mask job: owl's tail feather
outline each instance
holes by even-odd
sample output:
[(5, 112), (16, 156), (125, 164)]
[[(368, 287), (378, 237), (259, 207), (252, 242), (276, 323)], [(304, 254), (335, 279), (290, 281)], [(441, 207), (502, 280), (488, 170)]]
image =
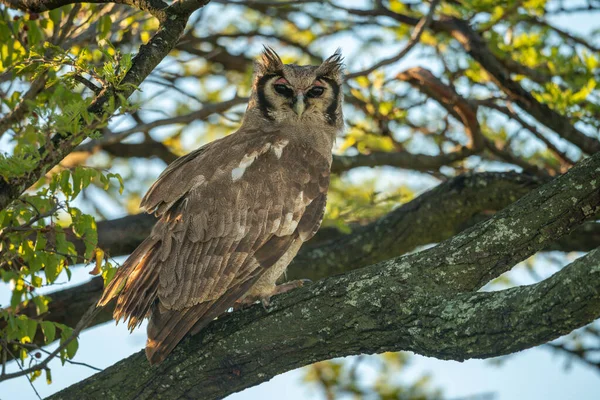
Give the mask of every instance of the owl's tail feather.
[(141, 323), (157, 296), (159, 270), (161, 262), (156, 262), (158, 248), (160, 243), (157, 239), (150, 237), (143, 241), (117, 271), (106, 288), (97, 306), (106, 306), (114, 297), (119, 296), (113, 315), (116, 321), (129, 319), (128, 324), (129, 329), (132, 330)]
[(157, 364), (163, 361), (173, 350), (202, 316), (204, 316), (213, 303), (209, 302), (201, 303), (183, 310), (169, 310), (164, 308), (157, 302), (151, 307), (150, 319), (147, 330), (148, 337), (145, 350), (148, 361), (152, 364)]
[(151, 364), (157, 364), (163, 361), (173, 350), (189, 331), (193, 336), (199, 332), (217, 317), (233, 306), (235, 302), (245, 294), (262, 274), (259, 274), (243, 283), (231, 288), (222, 296), (215, 300), (201, 303), (182, 310), (168, 310), (156, 302), (152, 305), (149, 324), (147, 330), (148, 338), (145, 351), (147, 358)]

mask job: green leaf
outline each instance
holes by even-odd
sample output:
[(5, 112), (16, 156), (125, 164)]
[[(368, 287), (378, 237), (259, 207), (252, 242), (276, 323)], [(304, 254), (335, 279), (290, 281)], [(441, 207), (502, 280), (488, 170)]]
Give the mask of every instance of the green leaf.
[(60, 177), (59, 184), (62, 191), (66, 196), (71, 197), (72, 193), (72, 191), (71, 186), (69, 181), (70, 179), (70, 171), (66, 170), (65, 170), (61, 172)]
[(56, 336), (56, 328), (55, 323), (54, 323), (50, 321), (43, 321), (40, 323), (43, 334), (44, 334), (45, 339), (45, 344), (47, 344), (53, 342)]
[[(48, 310), (49, 299), (43, 296), (37, 296), (33, 298), (34, 305), (35, 304), (36, 305), (36, 309), (37, 315), (41, 315), (47, 312)], [(40, 280), (41, 282), (41, 278), (39, 278)]]
[(104, 15), (99, 19), (98, 24), (97, 30), (98, 32), (97, 39), (99, 40), (107, 38), (111, 31), (112, 25), (112, 21), (110, 17), (110, 15)]
[(44, 268), (44, 272), (46, 277), (47, 283), (53, 283), (60, 274), (62, 270), (63, 266), (60, 262), (60, 258), (51, 256), (47, 258), (46, 263)]
[(73, 359), (78, 349), (78, 340), (79, 339), (75, 338), (66, 346), (67, 356), (71, 359)]
[(37, 331), (38, 323), (39, 322), (33, 319), (27, 318), (26, 321), (25, 319), (27, 328), (26, 329), (25, 336), (29, 339), (29, 343), (33, 342), (33, 340)]
[(28, 29), (27, 34), (27, 41), (30, 46), (35, 46), (39, 45), (42, 41), (44, 35), (36, 21), (26, 21), (26, 25)]

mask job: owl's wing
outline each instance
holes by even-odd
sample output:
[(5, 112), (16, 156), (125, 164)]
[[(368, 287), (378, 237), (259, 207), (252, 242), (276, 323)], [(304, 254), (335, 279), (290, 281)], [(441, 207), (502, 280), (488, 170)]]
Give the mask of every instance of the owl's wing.
[(163, 306), (169, 309), (182, 309), (202, 302), (216, 300), (225, 294), (229, 289), (254, 279), (271, 266), (285, 254), (293, 241), (299, 238), (303, 241), (310, 239), (318, 229), (324, 211), (329, 174), (329, 164), (327, 160), (309, 147), (290, 144), (280, 153), (267, 146), (269, 150), (257, 156), (238, 179), (238, 173), (225, 169), (221, 175), (193, 188), (165, 215), (171, 223), (165, 224), (160, 234), (162, 243), (159, 252), (160, 270), (158, 296)]
[(217, 140), (199, 148), (177, 159), (168, 166), (150, 188), (140, 203), (140, 207), (150, 213), (154, 212), (157, 216), (161, 216), (169, 209), (194, 186), (198, 182), (199, 176), (203, 176), (202, 171), (203, 166), (207, 164), (206, 155), (210, 153), (209, 148), (218, 146)]
[(148, 330), (149, 338), (147, 355), (154, 363), (164, 358), (193, 326), (202, 327), (228, 308), (248, 291), (256, 280), (285, 254), (296, 239), (308, 240), (317, 230), (322, 218), (331, 162), (309, 146), (290, 144), (275, 133), (262, 131), (253, 136), (250, 132), (230, 136), (202, 148), (178, 160), (164, 172), (145, 197), (143, 204), (148, 211), (157, 213), (160, 217), (150, 236), (121, 267), (107, 288), (99, 305), (105, 304), (120, 292), (114, 319), (129, 318), (129, 328), (135, 327), (150, 309), (152, 314)]
[[(269, 140), (269, 135), (262, 138), (252, 130), (245, 130), (244, 135), (234, 134), (210, 143), (174, 161), (161, 175), (148, 191), (141, 204), (148, 212), (154, 212), (159, 218), (150, 235), (132, 254), (118, 270), (106, 288), (98, 304), (102, 306), (107, 304), (111, 299), (120, 294), (114, 314), (115, 319), (128, 319), (131, 330), (141, 322), (158, 293), (160, 272), (167, 261), (173, 244), (180, 245), (172, 251), (180, 251), (182, 244), (186, 250), (190, 244), (177, 238), (188, 230), (190, 219), (194, 216), (194, 224), (198, 226), (208, 228), (207, 221), (215, 220), (216, 214), (203, 212), (203, 199), (196, 197), (201, 186), (202, 197), (206, 195), (206, 210), (211, 206), (221, 202), (218, 186), (223, 186), (227, 179), (224, 171), (233, 169), (247, 152), (255, 152), (264, 146), (264, 140)], [(192, 215), (189, 209), (190, 200), (201, 203), (194, 206), (202, 215)], [(211, 227), (217, 236), (223, 236), (226, 232), (218, 233), (224, 227)], [(218, 241), (213, 241), (204, 247), (205, 255), (210, 249), (210, 245), (216, 245)], [(198, 244), (195, 238), (196, 250), (202, 250), (203, 243)], [(196, 234), (202, 234), (201, 230), (195, 229)], [(208, 219), (203, 223), (202, 218)]]
[(188, 331), (197, 332), (233, 305), (235, 301), (242, 297), (263, 274), (283, 257), (295, 241), (309, 239), (318, 229), (324, 211), (329, 172), (329, 161), (309, 148), (290, 146), (288, 154), (270, 153), (255, 159), (239, 179), (222, 184), (217, 181), (195, 188), (183, 198), (181, 204), (172, 211), (184, 217), (163, 233), (164, 244), (161, 248), (160, 260), (163, 264), (160, 268), (159, 303), (153, 307), (148, 332), (147, 357), (153, 364), (162, 361), (185, 335)]

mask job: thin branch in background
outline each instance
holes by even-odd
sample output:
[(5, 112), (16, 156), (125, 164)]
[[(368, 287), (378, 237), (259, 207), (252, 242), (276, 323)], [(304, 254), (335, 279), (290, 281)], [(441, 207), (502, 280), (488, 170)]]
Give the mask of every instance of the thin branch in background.
[(81, 4), (76, 3), (73, 7), (69, 13), (66, 20), (60, 27), (60, 34), (58, 38), (57, 43), (62, 43), (71, 31), (75, 18), (81, 9)]
[[(23, 344), (24, 343), (14, 342), (16, 343), (11, 343), (11, 344), (28, 348), (32, 348), (32, 349), (40, 351), (48, 355), (52, 353), (47, 350), (41, 347), (36, 344), (31, 343), (27, 343)], [(99, 372), (103, 370), (102, 369), (83, 362), (79, 362), (68, 359), (65, 359), (65, 363), (66, 362), (73, 365), (83, 366)]]
[(245, 6), (250, 8), (259, 6), (260, 7), (293, 7), (299, 5), (313, 3), (322, 3), (322, 1), (314, 0), (304, 0), (282, 1), (273, 1), (251, 0), (240, 1), (218, 0), (211, 0), (215, 3), (218, 3), (232, 5), (236, 5)]
[[(15, 357), (15, 355), (8, 349), (8, 345), (4, 340), (3, 343), (3, 347), (7, 352), (11, 354), (11, 357), (15, 360), (17, 365), (21, 372), (21, 376), (25, 375), (28, 382), (38, 398), (38, 399), (42, 400), (42, 398), (35, 387), (29, 376), (28, 377), (29, 372), (26, 371), (21, 364), (19, 358)], [(6, 362), (3, 363), (3, 368), (2, 375), (0, 375), (0, 377), (5, 375), (4, 367)]]
[(237, 94), (234, 98), (218, 103), (206, 104), (203, 108), (185, 115), (168, 118), (136, 126), (132, 128), (122, 131), (105, 135), (103, 139), (97, 140), (93, 140), (78, 147), (75, 151), (93, 151), (94, 147), (118, 143), (134, 133), (145, 132), (157, 127), (162, 126), (176, 124), (187, 124), (193, 121), (206, 119), (212, 114), (225, 112), (232, 107), (246, 102), (248, 98), (238, 97)]
[(420, 40), (423, 33), (430, 25), (436, 8), (440, 0), (433, 0), (430, 5), (430, 8), (427, 15), (421, 19), (415, 27), (408, 42), (405, 46), (396, 56), (383, 60), (364, 70), (348, 74), (345, 77), (346, 81), (357, 77), (368, 75), (372, 72), (382, 67), (395, 63), (404, 57)]
[(549, 29), (555, 32), (559, 35), (565, 38), (569, 41), (575, 44), (583, 46), (587, 48), (591, 51), (595, 53), (600, 53), (600, 47), (594, 45), (587, 40), (580, 37), (574, 35), (552, 24), (546, 20), (538, 17), (532, 17), (525, 19), (525, 21), (535, 25), (541, 26)]
[(97, 86), (89, 80), (78, 74), (77, 74), (73, 76), (73, 79), (82, 84), (89, 89), (96, 95), (98, 95), (102, 89), (102, 88)]
[(588, 352), (594, 351), (598, 351), (598, 349), (591, 349), (591, 350), (583, 348), (581, 349), (573, 349), (568, 347), (562, 343), (547, 343), (545, 346), (550, 348), (556, 351), (564, 353), (595, 369), (598, 372), (600, 372), (600, 361), (594, 361), (587, 357), (586, 356)]
[(45, 369), (49, 362), (62, 352), (72, 341), (76, 339), (79, 334), (94, 318), (100, 311), (101, 309), (96, 307), (95, 301), (88, 309), (72, 332), (71, 336), (68, 338), (42, 361), (35, 365), (26, 369), (21, 369), (21, 372), (9, 373), (4, 373), (0, 375), (0, 382), (22, 376), (40, 370)]
[[(507, 101), (505, 106), (498, 105), (495, 101), (488, 99), (477, 102), (485, 107), (493, 109), (503, 114), (519, 123), (524, 128), (545, 144), (549, 150), (553, 152), (568, 168), (572, 166), (577, 162), (572, 159), (564, 152), (559, 149), (543, 134), (533, 125), (529, 123), (522, 118), (514, 107), (511, 102)], [(565, 172), (564, 170), (560, 172)]]
[(46, 74), (42, 74), (30, 84), (31, 85), (27, 91), (21, 98), (20, 102), (6, 115), (0, 119), (0, 138), (9, 128), (13, 124), (22, 119), (25, 114), (29, 111), (29, 101), (34, 99), (44, 88), (46, 83)]

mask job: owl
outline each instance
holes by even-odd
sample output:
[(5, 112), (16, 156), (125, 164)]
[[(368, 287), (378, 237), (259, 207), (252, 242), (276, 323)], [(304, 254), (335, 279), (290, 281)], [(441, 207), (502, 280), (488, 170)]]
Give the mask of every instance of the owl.
[(334, 139), (343, 127), (342, 104), (342, 57), (338, 51), (318, 66), (301, 66), (283, 63), (274, 50), (267, 47), (255, 65), (251, 97), (239, 130), (221, 139), (212, 142), (174, 161), (151, 187), (141, 202), (142, 208), (156, 215), (158, 220), (150, 235), (127, 259), (107, 286), (98, 304), (102, 307), (117, 296), (114, 319), (127, 321), (131, 331), (149, 316), (146, 355), (151, 364), (161, 363), (187, 333), (196, 334), (215, 318), (237, 304), (260, 302), (267, 305), (271, 296), (301, 285), (298, 281), (276, 284), (304, 242), (310, 239), (319, 228), (325, 210)]

